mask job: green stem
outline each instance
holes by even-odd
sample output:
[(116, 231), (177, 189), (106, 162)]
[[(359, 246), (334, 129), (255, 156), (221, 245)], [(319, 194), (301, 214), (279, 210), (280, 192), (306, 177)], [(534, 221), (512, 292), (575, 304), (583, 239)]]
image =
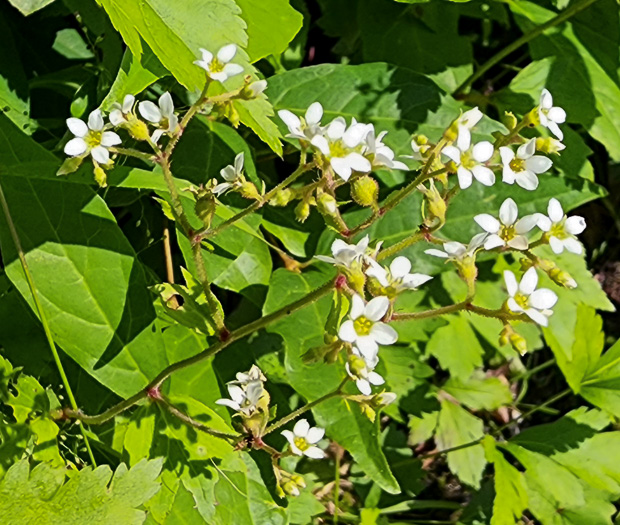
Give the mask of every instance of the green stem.
[(192, 118), (196, 115), (202, 106), (207, 100), (206, 94), (210, 85), (210, 79), (208, 76), (206, 79), (205, 85), (197, 101), (187, 111), (179, 124), (178, 131), (170, 140), (164, 152), (165, 157), (169, 157), (173, 151)]
[(342, 390), (345, 384), (349, 381), (349, 377), (345, 377), (336, 390), (333, 391), (311, 402), (310, 402), (289, 414), (275, 423), (267, 427), (263, 435), (266, 435), (283, 426), (319, 404), (329, 399), (342, 395)]
[(216, 235), (234, 224), (248, 215), (256, 211), (266, 204), (277, 192), (287, 187), (295, 181), (306, 172), (316, 166), (314, 162), (306, 163), (302, 164), (287, 178), (264, 195), (261, 199), (256, 201), (245, 209), (220, 224), (216, 228), (202, 230), (196, 233), (196, 237), (202, 240)]
[(418, 242), (429, 239), (430, 234), (438, 230), (443, 226), (444, 222), (439, 222), (431, 228), (424, 226), (424, 225), (420, 227), (420, 231), (414, 233), (395, 244), (384, 249), (378, 253), (376, 260), (379, 261), (389, 257)]
[(516, 314), (508, 312), (501, 309), (493, 310), (477, 306), (476, 306), (471, 303), (467, 305), (466, 310), (477, 314), (484, 317), (493, 318), (503, 321), (520, 321), (532, 323), (533, 322), (530, 318), (523, 314)]
[(335, 468), (334, 491), (334, 507), (333, 524), (336, 525), (338, 524), (339, 510), (339, 504), (340, 482), (340, 471), (341, 455), (338, 450), (335, 455)]
[(102, 424), (128, 409), (149, 396), (156, 397), (161, 384), (174, 373), (199, 363), (215, 355), (234, 342), (273, 323), (293, 313), (331, 293), (335, 284), (335, 279), (328, 282), (314, 291), (295, 302), (244, 326), (230, 333), (226, 340), (217, 342), (209, 348), (191, 357), (175, 363), (167, 367), (154, 378), (146, 387), (129, 398), (112, 407), (99, 415), (91, 416), (84, 414), (80, 410), (65, 411), (66, 415), (90, 424)]
[[(74, 410), (77, 410), (77, 403), (63, 366), (46, 316), (32, 275), (29, 268), (15, 225), (12, 219), (7, 201), (1, 185), (0, 186), (0, 201), (6, 220), (13, 241), (35, 305), (35, 307), (41, 321), (47, 341), (60, 376), (68, 396), (71, 405)], [(85, 428), (79, 426), (93, 467), (96, 467), (96, 463)]]
[(469, 77), (454, 91), (453, 96), (456, 96), (464, 91), (485, 74), (490, 69), (501, 61), (515, 50), (542, 34), (548, 29), (558, 25), (594, 3), (597, 0), (584, 0), (581, 2), (573, 4), (553, 18), (527, 32), (497, 53), (483, 64), (480, 68)]
[(419, 312), (403, 313), (397, 313), (392, 316), (391, 321), (397, 321), (416, 320), (430, 318), (447, 314), (455, 313), (467, 309), (469, 302), (462, 302), (451, 305)]
[(550, 359), (550, 360), (529, 370), (527, 370), (520, 374), (514, 377), (515, 380), (524, 380), (554, 365), (555, 365), (555, 359)]
[(155, 158), (153, 154), (146, 153), (141, 151), (128, 148), (111, 147), (110, 150), (113, 153), (126, 156), (137, 158), (149, 163), (155, 163)]

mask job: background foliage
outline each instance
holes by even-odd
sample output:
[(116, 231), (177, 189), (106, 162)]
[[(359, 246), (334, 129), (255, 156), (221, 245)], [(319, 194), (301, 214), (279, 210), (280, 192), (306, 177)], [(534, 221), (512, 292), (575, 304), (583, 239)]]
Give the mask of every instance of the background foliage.
[[(579, 283), (577, 290), (557, 290), (560, 300), (548, 328), (520, 327), (531, 351), (523, 357), (498, 343), (498, 322), (461, 313), (439, 319), (398, 323), (399, 344), (383, 349), (380, 371), (399, 398), (373, 423), (341, 398), (315, 406), (312, 414), (331, 442), (328, 461), (298, 463), (308, 486), (298, 498), (279, 498), (269, 463), (259, 451), (240, 452), (221, 440), (186, 426), (157, 405), (146, 402), (106, 424), (85, 429), (98, 466), (93, 469), (79, 425), (54, 417), (68, 403), (6, 221), (0, 218), (0, 405), (0, 523), (146, 523), (273, 524), (340, 523), (611, 524), (620, 494), (620, 349), (614, 305), (620, 299), (618, 167), (620, 160), (620, 13), (616, 0), (483, 1), (403, 0), (11, 0), (0, 5), (0, 179), (44, 310), (79, 405), (88, 413), (98, 413), (145, 387), (165, 366), (201, 352), (212, 341), (190, 323), (173, 324), (153, 290), (166, 280), (163, 234), (174, 226), (160, 211), (168, 192), (161, 176), (137, 161), (122, 162), (110, 173), (106, 189), (95, 188), (89, 169), (58, 179), (67, 116), (84, 117), (99, 105), (106, 110), (128, 92), (153, 100), (169, 89), (180, 107), (192, 103), (203, 84), (203, 72), (192, 64), (200, 47), (214, 50), (232, 41), (241, 47), (239, 61), (253, 78), (268, 78), (267, 99), (234, 102), (242, 126), (200, 117), (193, 121), (172, 157), (179, 190), (208, 180), (244, 150), (248, 177), (272, 187), (294, 169), (296, 149), (274, 111), (285, 108), (300, 115), (315, 100), (323, 104), (327, 121), (338, 115), (374, 123), (397, 154), (409, 154), (413, 132), (436, 140), (461, 110), (477, 104), (487, 115), (478, 130), (480, 140), (501, 129), (505, 110), (521, 115), (536, 105), (543, 86), (568, 113), (564, 153), (534, 193), (500, 183), (490, 188), (475, 185), (455, 199), (441, 234), (464, 243), (477, 231), (472, 217), (513, 196), (523, 214), (544, 210), (550, 196), (587, 218), (586, 257), (562, 254), (560, 263)], [(334, 271), (315, 264), (300, 273), (289, 271), (291, 258), (303, 261), (328, 252), (334, 236), (316, 211), (300, 225), (291, 207), (264, 209), (211, 239), (203, 254), (231, 330), (286, 306), (332, 279)], [(195, 418), (224, 433), (233, 429), (229, 411), (215, 404), (236, 372), (260, 365), (279, 418), (335, 389), (343, 378), (342, 366), (302, 363), (303, 352), (322, 343), (330, 299), (326, 298), (236, 343), (212, 359), (178, 373), (165, 383), (164, 394)], [(418, 270), (436, 277), (424, 290), (402, 298), (402, 305), (417, 311), (463, 299), (466, 291), (451, 267), (422, 253), (429, 246), (421, 242), (404, 251)], [(415, 232), (421, 221), (419, 196), (412, 196), (374, 224), (368, 233), (390, 245)], [(501, 272), (518, 266), (510, 256), (480, 262), (479, 305), (497, 309), (503, 300)], [(189, 243), (179, 231), (173, 257), (178, 281), (195, 286)], [(404, 184), (409, 174), (379, 171), (381, 197)], [(344, 216), (350, 224), (362, 221), (366, 213), (350, 205)], [(245, 206), (241, 200), (229, 199), (222, 215)], [(282, 447), (284, 439), (273, 434), (273, 446)]]

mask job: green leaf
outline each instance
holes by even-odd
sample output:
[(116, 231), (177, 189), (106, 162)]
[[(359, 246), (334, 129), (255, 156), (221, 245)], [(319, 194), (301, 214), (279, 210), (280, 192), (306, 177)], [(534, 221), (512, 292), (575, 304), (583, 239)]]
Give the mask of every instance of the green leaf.
[[(439, 414), (435, 437), (436, 444), (439, 450), (446, 450), (476, 441), (483, 437), (483, 422), (458, 405), (448, 400), (441, 400), (441, 409)], [(482, 474), (486, 464), (484, 449), (480, 443), (472, 446), (447, 453), (448, 465), (451, 471), (458, 476), (461, 481), (475, 488), (479, 488)]]
[[(147, 278), (130, 245), (118, 227), (113, 216), (101, 198), (85, 186), (54, 182), (4, 176), (3, 187), (38, 292), (56, 342), (90, 374), (121, 396), (132, 395), (146, 385), (166, 364), (161, 336), (154, 328), (155, 313), (147, 287)], [(8, 276), (32, 307), (31, 295), (4, 218), (0, 223), (0, 238), (3, 258)]]
[(129, 470), (122, 463), (112, 477), (112, 470), (107, 466), (102, 466), (93, 470), (89, 467), (73, 473), (69, 481), (63, 484), (65, 473), (63, 469), (57, 470), (45, 463), (41, 463), (30, 472), (28, 460), (21, 460), (11, 467), (0, 484), (0, 522), (18, 525), (35, 522), (42, 525), (91, 523), (96, 524), (118, 523), (140, 525), (144, 520), (146, 512), (137, 509), (159, 489), (160, 485), (155, 481), (162, 467), (162, 460), (141, 461)]
[(94, 55), (87, 45), (83, 38), (77, 30), (69, 28), (60, 30), (56, 33), (56, 37), (52, 46), (54, 50), (66, 58), (72, 60), (81, 60), (93, 58)]
[(473, 410), (493, 410), (512, 402), (512, 396), (508, 385), (497, 378), (489, 377), (485, 378), (482, 374), (478, 374), (466, 380), (462, 380), (451, 377), (441, 388), (467, 407)]
[(301, 28), (303, 21), (303, 16), (290, 5), (289, 0), (234, 0), (241, 9), (240, 17), (246, 22), (248, 39), (247, 51), (251, 62), (255, 62), (270, 55), (276, 55), (282, 53)]
[[(566, 22), (529, 42), (532, 59), (537, 60), (549, 57), (549, 61), (538, 67), (546, 67), (547, 74), (536, 71), (538, 94), (543, 87), (547, 87), (554, 96), (554, 103), (566, 109), (568, 122), (578, 123), (585, 127), (593, 137), (604, 144), (614, 161), (620, 161), (620, 133), (617, 126), (620, 116), (620, 87), (617, 82), (618, 35), (617, 22), (617, 4), (612, 0), (606, 0), (595, 3)], [(532, 2), (522, 1), (508, 4), (517, 16), (517, 21), (524, 31), (528, 31), (535, 25), (541, 25), (557, 14)]]
[[(325, 297), (319, 301), (269, 327), (267, 331), (281, 335), (286, 346), (285, 364), (289, 382), (306, 400), (311, 401), (337, 388), (346, 373), (340, 365), (319, 363), (309, 367), (303, 364), (301, 357), (310, 348), (323, 344), (324, 329), (331, 301), (331, 297)], [(399, 487), (391, 472), (378, 441), (378, 428), (363, 415), (358, 407), (339, 399), (331, 399), (314, 407), (313, 412), (318, 425), (326, 428), (327, 435), (349, 451), (360, 468), (386, 491), (390, 493), (399, 493)], [(326, 282), (328, 275), (316, 270), (310, 270), (302, 274), (295, 274), (283, 269), (278, 269), (273, 273), (263, 311), (266, 315), (299, 299)]]
[[(245, 72), (257, 78), (256, 71), (250, 64), (248, 56), (244, 49), (248, 43), (244, 22), (240, 16), (240, 10), (234, 0), (178, 0), (172, 10), (166, 0), (99, 0), (115, 27), (120, 33), (134, 56), (142, 60), (143, 49), (142, 40), (146, 43), (161, 62), (181, 84), (191, 91), (202, 90), (205, 83), (205, 72), (193, 63), (199, 57), (200, 47), (215, 52), (223, 46), (232, 43), (241, 47), (234, 61), (244, 66)], [(273, 114), (271, 105), (264, 96), (254, 100), (234, 102), (242, 122), (247, 125), (279, 155), (282, 151), (277, 128), (270, 118)], [(243, 81), (242, 74), (226, 82), (226, 89), (238, 88)], [(215, 91), (221, 88), (214, 83), (211, 88)]]
[(52, 3), (55, 0), (9, 0), (12, 5), (19, 10), (22, 14), (26, 16), (31, 14), (39, 10)]

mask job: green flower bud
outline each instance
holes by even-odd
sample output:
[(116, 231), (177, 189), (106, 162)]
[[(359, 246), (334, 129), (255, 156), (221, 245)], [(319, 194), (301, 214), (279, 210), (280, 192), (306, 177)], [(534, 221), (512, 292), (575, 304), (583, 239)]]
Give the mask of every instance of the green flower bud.
[(295, 198), (295, 191), (289, 188), (285, 188), (285, 189), (277, 191), (275, 195), (270, 199), (269, 204), (273, 206), (278, 206), (282, 207), (287, 205), (291, 201)]
[(203, 223), (206, 228), (210, 228), (215, 211), (216, 207), (216, 203), (214, 198), (212, 194), (206, 194), (207, 193), (198, 197), (196, 201), (194, 206), (194, 210), (196, 214), (200, 219)]
[(515, 332), (513, 332), (509, 338), (511, 344), (514, 350), (518, 352), (521, 355), (525, 355), (527, 352), (527, 342), (522, 336)]
[(73, 173), (78, 170), (81, 165), (83, 161), (83, 157), (68, 157), (63, 163), (55, 175), (60, 176), (67, 175)]
[(540, 125), (540, 120), (538, 112), (538, 107), (537, 107), (533, 109), (523, 117), (523, 120), (527, 126), (532, 127), (534, 127)]
[(441, 224), (445, 222), (445, 218), (447, 206), (445, 201), (436, 188), (433, 181), (431, 179), (429, 189), (424, 189), (423, 192), (425, 196), (426, 214), (424, 222), (427, 226), (432, 227), (438, 223)]
[(364, 175), (354, 181), (351, 186), (351, 196), (356, 203), (364, 207), (373, 207), (377, 206), (377, 202), (379, 191), (378, 184), (374, 178), (368, 175)]
[(503, 116), (502, 121), (504, 124), (508, 129), (508, 130), (512, 130), (517, 126), (518, 122), (518, 121), (514, 114), (511, 112), (506, 111)]
[(251, 181), (246, 181), (241, 184), (240, 192), (243, 197), (250, 199), (256, 200), (260, 200), (261, 196), (258, 191), (256, 187)]
[(577, 283), (573, 277), (567, 272), (558, 268), (552, 269), (548, 274), (552, 281), (561, 286), (565, 288), (572, 289), (577, 288)]
[(363, 358), (353, 354), (351, 354), (348, 359), (349, 365), (352, 375), (359, 377), (361, 374), (367, 367), (366, 363)]
[(337, 201), (333, 196), (325, 192), (321, 192), (317, 194), (317, 208), (321, 214), (330, 217), (336, 217), (339, 215)]
[(149, 129), (146, 123), (136, 118), (131, 118), (124, 126), (128, 131), (133, 138), (140, 141), (146, 141), (150, 139)]
[(298, 221), (303, 223), (308, 217), (310, 213), (310, 204), (306, 200), (302, 200), (295, 208), (295, 216)]
[(93, 170), (94, 174), (94, 178), (98, 185), (102, 188), (108, 187), (107, 186), (107, 175), (104, 169), (102, 168), (98, 165), (96, 165)]
[(536, 150), (548, 154), (559, 154), (559, 152), (565, 149), (565, 145), (558, 140), (554, 138), (550, 137), (538, 137), (536, 140)]

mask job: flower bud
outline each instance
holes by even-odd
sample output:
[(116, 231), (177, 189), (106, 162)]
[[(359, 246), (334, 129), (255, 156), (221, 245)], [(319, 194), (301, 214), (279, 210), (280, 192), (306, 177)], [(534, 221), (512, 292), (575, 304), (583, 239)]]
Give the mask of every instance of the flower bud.
[(230, 100), (223, 105), (222, 111), (223, 115), (227, 118), (236, 129), (239, 125), (240, 121), (240, 117), (238, 112), (234, 105)]
[(377, 206), (377, 202), (379, 190), (378, 185), (375, 179), (368, 175), (364, 175), (353, 182), (351, 186), (351, 196), (356, 203), (364, 207), (373, 207)]
[(245, 100), (249, 100), (254, 99), (264, 92), (267, 86), (267, 80), (259, 80), (246, 85), (245, 85), (240, 92), (239, 97)]
[(298, 487), (296, 483), (291, 479), (291, 480), (286, 481), (282, 486), (283, 491), (287, 494), (293, 496), (299, 496), (300, 492)]
[(374, 408), (381, 408), (389, 405), (393, 403), (397, 398), (397, 394), (390, 392), (380, 392), (382, 393), (375, 394), (372, 399), (371, 403)]
[(523, 117), (523, 120), (526, 125), (530, 127), (534, 127), (540, 125), (540, 120), (538, 112), (538, 107), (537, 107), (533, 109)]
[(560, 151), (564, 150), (566, 146), (560, 141), (554, 138), (550, 137), (538, 137), (536, 140), (536, 150), (548, 154), (559, 154)]
[(56, 174), (57, 176), (61, 176), (66, 175), (73, 173), (78, 170), (81, 165), (83, 161), (83, 157), (67, 157), (64, 161), (60, 168), (58, 170)]
[(291, 477), (291, 481), (293, 481), (297, 486), (301, 488), (305, 488), (306, 484), (304, 479), (301, 475), (295, 474), (294, 473)]
[(240, 191), (242, 196), (249, 199), (260, 200), (261, 196), (258, 191), (256, 187), (251, 181), (246, 181), (241, 184)]
[(362, 372), (367, 368), (366, 361), (365, 363), (364, 359), (356, 355), (350, 355), (348, 360), (351, 373), (356, 377), (360, 377)]
[(517, 126), (518, 122), (518, 121), (514, 114), (511, 112), (506, 111), (503, 116), (502, 121), (504, 125), (509, 129), (507, 130), (512, 130)]
[(333, 196), (328, 193), (324, 192), (317, 193), (317, 208), (321, 214), (330, 217), (335, 217), (339, 216), (338, 207), (336, 200)]
[(503, 346), (510, 344), (514, 350), (518, 352), (521, 355), (525, 355), (527, 352), (527, 343), (525, 339), (513, 329), (511, 325), (507, 324), (504, 327), (500, 335), (499, 342), (500, 345)]
[(104, 169), (102, 168), (98, 165), (97, 164), (94, 168), (94, 178), (98, 185), (102, 188), (108, 187), (107, 186), (107, 175)]
[(446, 210), (447, 206), (445, 201), (436, 188), (433, 181), (431, 179), (429, 189), (422, 190), (425, 196), (426, 211), (427, 213), (424, 220), (425, 224), (430, 227), (434, 226), (437, 224), (443, 224), (445, 221)]
[(303, 223), (308, 217), (310, 213), (310, 204), (306, 200), (302, 200), (295, 208), (295, 216), (298, 221)]
[(295, 198), (295, 191), (289, 188), (285, 188), (277, 191), (275, 195), (270, 199), (269, 204), (273, 206), (277, 206), (282, 207), (286, 206), (289, 202)]
[(128, 131), (133, 138), (140, 141), (146, 141), (150, 139), (149, 129), (146, 123), (136, 118), (131, 118), (124, 126)]
[(206, 228), (209, 228), (211, 225), (212, 219), (214, 215), (216, 207), (216, 203), (214, 198), (212, 194), (208, 193), (209, 194), (205, 193), (198, 197), (196, 201), (194, 206), (194, 210), (196, 214), (200, 219), (203, 223)]
[(567, 272), (558, 268), (556, 268), (548, 272), (550, 279), (557, 284), (565, 288), (572, 289), (576, 288), (578, 286), (577, 283), (571, 275)]

